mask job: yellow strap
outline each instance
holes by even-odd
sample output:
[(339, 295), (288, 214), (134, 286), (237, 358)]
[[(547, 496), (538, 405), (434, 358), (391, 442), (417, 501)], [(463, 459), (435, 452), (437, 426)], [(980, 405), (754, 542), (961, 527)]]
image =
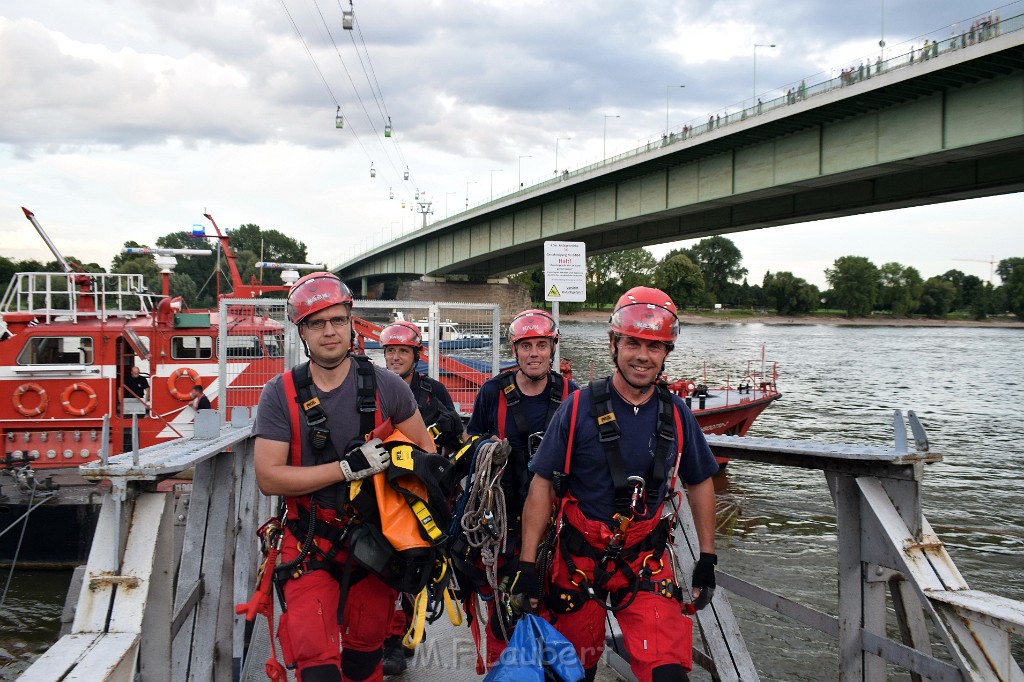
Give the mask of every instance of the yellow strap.
[(414, 649), (423, 640), (426, 618), (426, 614), (428, 597), (426, 587), (417, 594), (414, 601), (413, 612), (410, 621), (410, 626), (402, 641), (403, 648)]
[(459, 603), (455, 598), (454, 590), (451, 586), (444, 590), (443, 595), (446, 612), (447, 612), (452, 626), (461, 626), (463, 622), (463, 615)]
[(434, 521), (430, 512), (421, 500), (413, 500), (411, 504), (412, 509), (429, 536), (434, 541), (441, 539), (442, 533)]

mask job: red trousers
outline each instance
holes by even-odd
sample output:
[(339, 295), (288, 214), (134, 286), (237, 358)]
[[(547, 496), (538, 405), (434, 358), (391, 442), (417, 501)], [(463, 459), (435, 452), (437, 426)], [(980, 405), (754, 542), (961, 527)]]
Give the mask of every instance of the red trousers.
[[(650, 591), (638, 591), (632, 602), (626, 607), (614, 613), (622, 632), (631, 667), (639, 682), (650, 682), (652, 669), (664, 665), (681, 665), (689, 672), (692, 668), (692, 620), (683, 614), (680, 602)], [(595, 600), (588, 598), (576, 612), (552, 614), (554, 626), (573, 644), (585, 669), (594, 667), (602, 654), (605, 642), (605, 609)], [(582, 575), (592, 584), (594, 579), (594, 562), (591, 558), (573, 556), (572, 560), (578, 572), (570, 573), (561, 541), (552, 562), (551, 580), (554, 585), (565, 590), (578, 591)], [(563, 510), (564, 520), (578, 529), (601, 554), (610, 540), (611, 532), (606, 524), (588, 519), (580, 511), (574, 498), (567, 496)], [(656, 560), (650, 552), (641, 552), (629, 563), (634, 575), (644, 566), (652, 572), (650, 579), (659, 581), (674, 578), (672, 563), (666, 551)], [(652, 519), (633, 523), (628, 529), (624, 542), (625, 547), (633, 546), (655, 531), (659, 521), (657, 513)], [(602, 589), (613, 592), (630, 587), (627, 577), (620, 571), (615, 571)]]
[[(328, 570), (312, 570), (284, 583), (286, 610), (280, 617), (279, 635), (286, 664), (297, 666), (299, 680), (304, 669), (314, 666), (331, 665), (341, 668), (342, 648), (356, 652), (374, 652), (382, 649), (393, 615), (396, 592), (373, 575), (368, 575), (349, 585), (343, 612), (344, 625), (339, 625), (337, 612), (340, 594), (340, 585)], [(282, 562), (289, 562), (297, 557), (302, 543), (286, 528), (282, 546)], [(382, 664), (378, 661), (376, 668), (366, 680), (378, 682), (383, 679)], [(343, 565), (348, 555), (344, 548), (333, 560)]]

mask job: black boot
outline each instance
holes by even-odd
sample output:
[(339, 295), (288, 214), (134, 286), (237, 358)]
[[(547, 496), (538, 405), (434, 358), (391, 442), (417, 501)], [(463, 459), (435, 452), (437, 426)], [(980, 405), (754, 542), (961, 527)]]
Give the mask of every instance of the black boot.
[(387, 637), (384, 643), (383, 664), (383, 675), (388, 676), (401, 674), (407, 669), (407, 663), (404, 648), (401, 644), (401, 637), (397, 636)]

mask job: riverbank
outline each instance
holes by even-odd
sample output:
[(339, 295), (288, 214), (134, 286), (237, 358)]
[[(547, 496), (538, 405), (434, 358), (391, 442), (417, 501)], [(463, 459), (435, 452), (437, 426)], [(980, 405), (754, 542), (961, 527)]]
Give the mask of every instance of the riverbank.
[[(907, 318), (895, 318), (884, 316), (853, 318), (835, 315), (781, 316), (773, 315), (740, 315), (725, 311), (721, 313), (709, 313), (705, 315), (684, 314), (679, 316), (680, 324), (755, 324), (778, 325), (827, 325), (913, 327), (963, 327), (982, 328), (986, 327), (1024, 329), (1024, 321), (1013, 319), (986, 320)], [(610, 311), (592, 310), (584, 310), (560, 315), (562, 322), (607, 322)]]

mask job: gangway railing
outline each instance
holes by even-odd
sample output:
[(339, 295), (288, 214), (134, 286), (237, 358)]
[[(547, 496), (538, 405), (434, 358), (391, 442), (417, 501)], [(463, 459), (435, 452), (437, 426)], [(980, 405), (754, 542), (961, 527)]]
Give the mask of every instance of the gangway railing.
[[(21, 679), (30, 682), (68, 680), (225, 680), (242, 671), (249, 630), (231, 606), (247, 601), (253, 590), (258, 554), (256, 527), (271, 514), (271, 501), (258, 493), (253, 466), (253, 437), (247, 411), (236, 408), (229, 424), (217, 430), (218, 415), (204, 411), (198, 416), (195, 436), (82, 466), (85, 477), (111, 480), (78, 596), (72, 630), (33, 663)], [(838, 639), (840, 679), (884, 680), (887, 662), (911, 672), (913, 679), (1024, 681), (1024, 675), (1011, 654), (1011, 636), (1024, 636), (1024, 603), (969, 588), (920, 510), (924, 465), (938, 460), (913, 412), (908, 414), (913, 437), (908, 441), (904, 418), (898, 411), (895, 415), (896, 445), (892, 448), (771, 439), (708, 436), (715, 453), (732, 459), (822, 470), (835, 504), (838, 535), (838, 614), (833, 615), (799, 603), (741, 577), (721, 572), (713, 602), (696, 616), (700, 636), (693, 659), (720, 681), (760, 679), (734, 617), (729, 594), (755, 602)], [(678, 510), (682, 531), (672, 541), (681, 579), (688, 582), (699, 547), (686, 504)], [(886, 586), (890, 590), (900, 634), (899, 642), (886, 632)], [(183, 490), (164, 490), (171, 477), (194, 468), (191, 484)], [(623, 660), (610, 653), (607, 662), (626, 679), (633, 678)], [(932, 654), (932, 632), (946, 655)]]

